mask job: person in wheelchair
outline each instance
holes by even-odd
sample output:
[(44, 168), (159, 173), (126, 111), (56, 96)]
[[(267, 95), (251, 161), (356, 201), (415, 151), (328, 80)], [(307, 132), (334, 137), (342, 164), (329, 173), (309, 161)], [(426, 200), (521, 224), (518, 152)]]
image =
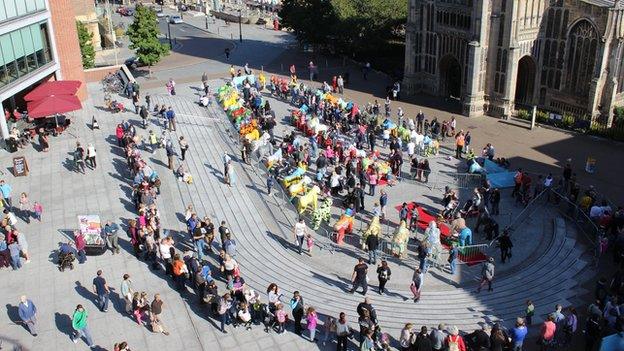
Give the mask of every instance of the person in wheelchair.
[(70, 243), (59, 243), (58, 262), (58, 267), (60, 271), (64, 271), (66, 267), (67, 268), (73, 269), (73, 262), (78, 252), (72, 247)]

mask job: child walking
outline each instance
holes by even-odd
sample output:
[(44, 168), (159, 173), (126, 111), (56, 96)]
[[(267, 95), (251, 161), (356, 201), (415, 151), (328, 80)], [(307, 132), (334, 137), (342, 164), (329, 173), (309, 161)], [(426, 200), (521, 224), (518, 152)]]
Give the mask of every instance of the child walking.
[(41, 222), (41, 220), (43, 209), (42, 205), (39, 202), (35, 201), (33, 207), (34, 218)]
[(307, 234), (306, 238), (306, 242), (309, 255), (312, 256), (312, 249), (314, 245), (314, 242), (312, 237), (311, 234)]

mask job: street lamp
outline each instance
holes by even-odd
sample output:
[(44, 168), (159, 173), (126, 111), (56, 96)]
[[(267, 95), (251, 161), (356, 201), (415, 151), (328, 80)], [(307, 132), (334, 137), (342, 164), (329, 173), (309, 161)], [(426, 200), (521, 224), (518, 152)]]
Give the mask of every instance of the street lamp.
[(172, 48), (172, 41), (170, 27), (170, 16), (168, 15), (166, 16), (168, 31), (168, 37), (170, 48), (171, 50)]
[(239, 40), (242, 44), (243, 39), (242, 34), (242, 13), (241, 9), (238, 9), (239, 21)]

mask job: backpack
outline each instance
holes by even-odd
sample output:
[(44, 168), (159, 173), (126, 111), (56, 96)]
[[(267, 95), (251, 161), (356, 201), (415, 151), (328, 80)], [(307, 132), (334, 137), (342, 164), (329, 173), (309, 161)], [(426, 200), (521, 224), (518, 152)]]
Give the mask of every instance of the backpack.
[(449, 336), (448, 343), (448, 350), (451, 351), (460, 351), (458, 340), (459, 340), (459, 336)]

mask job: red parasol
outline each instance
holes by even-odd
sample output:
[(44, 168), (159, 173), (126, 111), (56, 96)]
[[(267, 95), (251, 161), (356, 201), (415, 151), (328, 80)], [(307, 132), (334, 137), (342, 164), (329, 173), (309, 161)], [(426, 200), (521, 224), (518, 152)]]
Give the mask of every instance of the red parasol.
[(44, 98), (55, 95), (75, 95), (82, 83), (79, 81), (50, 81), (41, 84), (36, 88), (24, 96), (24, 100), (29, 101), (37, 101)]
[(74, 95), (51, 95), (35, 101), (29, 101), (27, 104), (28, 116), (34, 118), (40, 118), (81, 109), (82, 106), (78, 98)]

